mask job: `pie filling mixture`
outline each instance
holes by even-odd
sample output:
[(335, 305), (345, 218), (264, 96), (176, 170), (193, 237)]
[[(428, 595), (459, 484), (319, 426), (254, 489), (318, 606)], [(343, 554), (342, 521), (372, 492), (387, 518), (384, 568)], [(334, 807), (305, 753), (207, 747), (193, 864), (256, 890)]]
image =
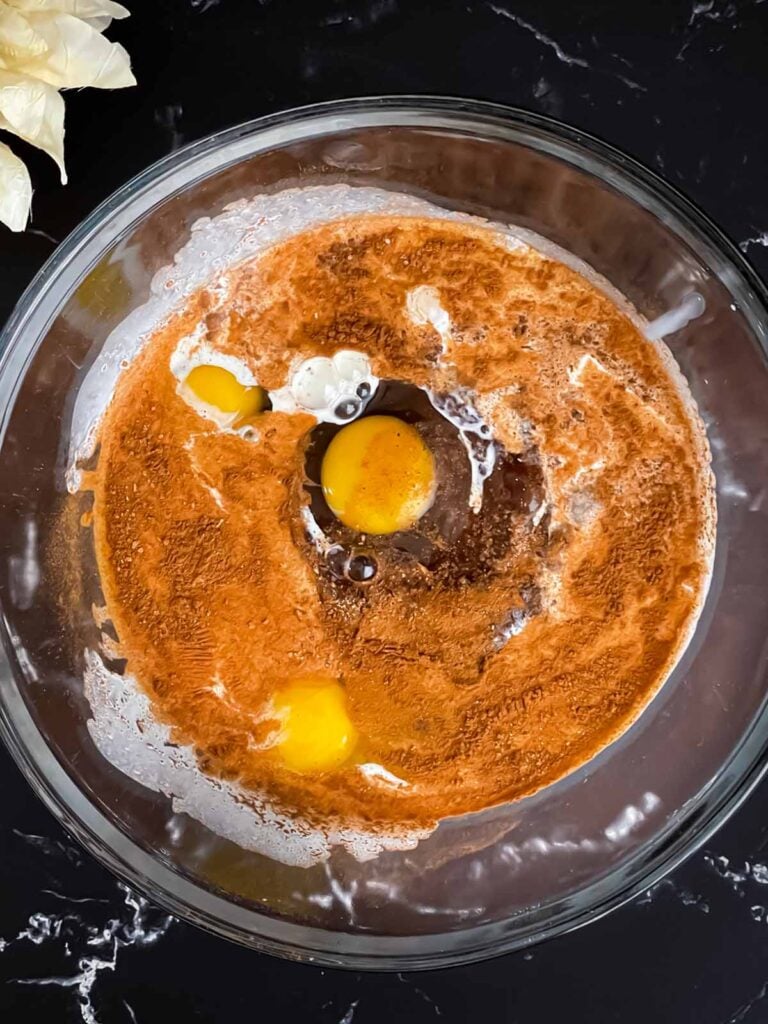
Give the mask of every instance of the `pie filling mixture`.
[[(585, 268), (580, 271), (504, 228), (380, 191), (333, 186), (283, 193), (237, 207), (238, 225), (232, 265), (178, 288), (177, 305), (142, 335), (97, 420), (95, 469), (78, 474), (80, 488), (94, 492), (92, 529), (105, 605), (126, 670), (116, 675), (91, 651), (86, 682), (97, 744), (123, 771), (177, 799), (177, 806), (243, 845), (298, 863), (290, 835), (310, 842), (315, 857), (357, 835), (359, 856), (412, 845), (442, 818), (474, 812), (534, 793), (586, 762), (627, 728), (668, 677), (692, 630), (708, 584), (714, 539), (712, 483), (704, 431), (679, 370), (662, 342), (647, 340), (637, 313)], [(119, 740), (133, 701), (133, 739)], [(170, 270), (160, 290), (178, 286)], [(192, 240), (197, 259), (208, 243)]]

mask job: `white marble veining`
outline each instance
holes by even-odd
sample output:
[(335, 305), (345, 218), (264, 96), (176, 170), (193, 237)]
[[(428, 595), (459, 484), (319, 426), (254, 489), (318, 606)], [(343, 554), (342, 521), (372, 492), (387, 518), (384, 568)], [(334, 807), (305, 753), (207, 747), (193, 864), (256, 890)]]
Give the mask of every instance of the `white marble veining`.
[(80, 851), (72, 845), (58, 840), (53, 840), (48, 837), (26, 832), (13, 828), (10, 832), (25, 843), (44, 854), (51, 856), (61, 856), (77, 867), (83, 863)]
[(61, 240), (56, 238), (48, 232), (40, 228), (32, 227), (27, 227), (26, 233), (44, 238), (55, 246), (59, 245)]
[(710, 914), (710, 903), (702, 896), (693, 892), (689, 889), (680, 886), (671, 878), (664, 878), (635, 901), (635, 905), (639, 907), (654, 905), (659, 897), (663, 894), (679, 901), (683, 906), (693, 908), (705, 914)]
[(675, 58), (680, 61), (684, 60), (687, 52), (697, 35), (704, 22), (717, 22), (732, 21), (738, 16), (738, 8), (736, 3), (729, 1), (716, 3), (716, 0), (694, 0), (682, 38), (682, 44)]
[(359, 1003), (359, 1000), (354, 1000), (349, 1006), (337, 1024), (352, 1024), (356, 1009)]
[(401, 983), (409, 988), (421, 998), (431, 1009), (433, 1014), (439, 1017), (443, 1016), (443, 1011), (435, 1001), (424, 989), (420, 987), (408, 976), (399, 971), (396, 976)]
[(180, 128), (180, 124), (184, 111), (181, 103), (163, 105), (156, 108), (154, 114), (154, 120), (156, 125), (166, 132), (168, 143), (168, 151), (173, 152), (180, 148), (185, 142), (185, 137)]
[(744, 253), (748, 251), (750, 247), (754, 245), (764, 247), (768, 247), (768, 231), (763, 231), (756, 235), (746, 239), (739, 243), (740, 250)]
[(509, 10), (489, 2), (489, 7), (494, 13), (511, 21), (534, 36), (537, 41), (550, 48), (561, 62), (567, 65), (572, 65), (589, 68), (589, 63), (583, 58), (567, 53), (556, 41), (516, 14)]
[[(568, 52), (553, 38), (531, 23), (512, 11), (495, 3), (487, 2), (488, 9), (500, 17), (512, 22), (520, 28), (532, 35), (539, 43), (553, 51), (560, 62), (566, 65), (583, 68), (591, 71), (609, 75), (622, 83), (633, 91), (646, 92), (648, 87), (615, 70), (607, 71), (590, 63), (586, 58)], [(619, 55), (611, 54), (613, 58), (631, 67), (631, 64)], [(599, 45), (593, 36), (593, 44), (599, 51)]]
[(768, 865), (755, 861), (745, 860), (741, 866), (733, 863), (730, 858), (724, 855), (715, 855), (707, 851), (704, 855), (704, 862), (711, 871), (727, 882), (733, 891), (741, 897), (744, 897), (746, 890), (753, 883), (762, 886), (768, 885)]
[(377, 24), (386, 17), (394, 14), (398, 11), (399, 5), (398, 0), (368, 0), (362, 11), (358, 9), (336, 10), (328, 14), (321, 15), (319, 22), (320, 27), (335, 28), (341, 25), (352, 32), (361, 32)]
[[(111, 900), (100, 897), (70, 895), (50, 889), (42, 889), (40, 895), (52, 897), (62, 906), (62, 910), (53, 912), (37, 911), (30, 914), (26, 923), (14, 936), (0, 937), (0, 954), (31, 947), (53, 947), (67, 969), (56, 975), (36, 975), (32, 973), (8, 979), (8, 984), (31, 987), (59, 987), (73, 992), (83, 1024), (109, 1024), (106, 1017), (100, 1016), (94, 994), (99, 975), (105, 971), (114, 972), (118, 966), (120, 952), (125, 948), (142, 949), (153, 946), (164, 937), (174, 922), (174, 918), (158, 910), (123, 883), (117, 883), (118, 894), (122, 899), (115, 914)], [(16, 831), (17, 836), (44, 855), (70, 860), (68, 845)], [(106, 909), (87, 912), (82, 907), (87, 904)], [(124, 1002), (129, 1018), (136, 1020), (132, 1008)], [(34, 958), (30, 966), (34, 971)]]
[[(733, 1015), (728, 1018), (727, 1024), (741, 1024), (756, 1005), (768, 996), (768, 982), (767, 980), (756, 993), (745, 1002), (739, 1006)], [(754, 1022), (758, 1023), (756, 1017)]]

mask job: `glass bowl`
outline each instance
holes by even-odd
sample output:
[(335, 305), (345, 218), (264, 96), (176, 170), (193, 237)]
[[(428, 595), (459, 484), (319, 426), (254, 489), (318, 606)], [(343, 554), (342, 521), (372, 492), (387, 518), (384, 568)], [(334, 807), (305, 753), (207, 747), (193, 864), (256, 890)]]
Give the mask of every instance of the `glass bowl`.
[[(2, 730), (5, 741), (35, 791), (65, 826), (100, 860), (153, 900), (181, 917), (266, 952), (330, 965), (395, 970), (456, 964), (498, 954), (580, 926), (645, 890), (706, 839), (752, 789), (766, 765), (766, 623), (768, 619), (768, 372), (766, 368), (766, 291), (737, 250), (697, 209), (655, 175), (599, 141), (546, 118), (487, 104), (448, 99), (384, 97), (331, 103), (271, 116), (212, 136), (174, 153), (131, 181), (98, 208), (56, 251), (21, 299), (0, 340), (0, 562)], [(582, 768), (528, 800), (447, 822), (414, 850), (359, 863), (337, 850), (328, 862), (309, 869), (285, 867), (223, 840), (172, 807), (170, 800), (131, 781), (103, 759), (90, 740), (82, 682), (83, 650), (96, 642), (94, 621), (80, 581), (51, 569), (50, 553), (67, 541), (61, 530), (69, 423), (77, 389), (112, 328), (147, 298), (154, 273), (171, 262), (198, 218), (214, 215), (235, 199), (291, 186), (342, 181), (412, 193), (438, 204), (530, 228), (568, 250), (606, 277), (650, 320), (695, 289), (707, 301), (704, 315), (667, 339), (706, 421), (717, 482), (718, 534), (713, 582), (695, 634), (672, 676), (630, 731)]]

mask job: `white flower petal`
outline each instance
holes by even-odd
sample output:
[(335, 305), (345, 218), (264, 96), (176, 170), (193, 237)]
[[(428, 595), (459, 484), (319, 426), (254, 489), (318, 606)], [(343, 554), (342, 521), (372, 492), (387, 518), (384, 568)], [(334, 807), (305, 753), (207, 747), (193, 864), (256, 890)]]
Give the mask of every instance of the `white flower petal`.
[(104, 15), (81, 19), (97, 31), (103, 33), (110, 25), (113, 19), (107, 15)]
[(60, 169), (62, 183), (66, 184), (66, 174), (64, 164), (64, 101), (53, 86), (19, 73), (0, 70), (0, 127), (12, 132), (33, 145), (41, 149), (54, 159)]
[(121, 19), (130, 16), (130, 11), (121, 5), (110, 0), (4, 0), (5, 4), (23, 11), (53, 11), (70, 14), (83, 19), (89, 19), (105, 15), (115, 19)]
[(106, 39), (87, 23), (67, 14), (51, 13), (30, 13), (27, 17), (34, 29), (46, 42), (49, 51), (44, 58), (25, 63), (24, 70), (58, 88), (77, 88), (91, 86), (101, 88), (120, 88), (135, 85), (136, 81), (130, 69), (130, 59), (123, 47)]
[(25, 16), (0, 2), (0, 56), (6, 65), (11, 65), (33, 59), (38, 59), (45, 54), (48, 48), (45, 39), (36, 32)]
[(13, 231), (19, 232), (25, 229), (29, 215), (32, 195), (31, 181), (25, 165), (8, 147), (0, 142), (0, 222), (4, 223)]

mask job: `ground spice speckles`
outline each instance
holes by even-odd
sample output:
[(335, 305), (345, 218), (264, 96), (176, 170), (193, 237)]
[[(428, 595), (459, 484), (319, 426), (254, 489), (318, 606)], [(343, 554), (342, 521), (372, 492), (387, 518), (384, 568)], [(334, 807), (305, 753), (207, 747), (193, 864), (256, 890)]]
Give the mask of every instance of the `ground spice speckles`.
[[(647, 341), (613, 303), (576, 272), (525, 247), (513, 250), (490, 229), (434, 219), (378, 216), (353, 218), (304, 232), (230, 273), (226, 315), (211, 314), (209, 295), (201, 291), (155, 336), (122, 378), (102, 424), (100, 457), (95, 475), (94, 534), (107, 607), (129, 665), (178, 741), (195, 745), (202, 769), (253, 788), (312, 820), (351, 820), (379, 824), (426, 823), (532, 793), (587, 760), (628, 726), (663, 682), (694, 622), (707, 580), (714, 522), (708, 455), (702, 427), (669, 370), (668, 353)], [(293, 361), (350, 347), (367, 353), (376, 376), (442, 391), (469, 388), (520, 475), (528, 458), (547, 508), (534, 520), (538, 500), (503, 513), (503, 545), (487, 534), (487, 565), (481, 574), (448, 558), (433, 575), (386, 558), (364, 596), (331, 585), (300, 525), (306, 440), (315, 422), (306, 414), (267, 413), (259, 420), (257, 442), (222, 432), (182, 401), (167, 363), (177, 342), (207, 318), (219, 350), (242, 359), (266, 388), (283, 387)], [(362, 744), (356, 761), (377, 762), (409, 785), (393, 787), (363, 775), (354, 762), (322, 776), (294, 776), (262, 747), (271, 727), (264, 711), (276, 685), (313, 672), (341, 679)], [(406, 311), (408, 290), (426, 285), (436, 289), (452, 326), (447, 343), (429, 323), (415, 324)]]

